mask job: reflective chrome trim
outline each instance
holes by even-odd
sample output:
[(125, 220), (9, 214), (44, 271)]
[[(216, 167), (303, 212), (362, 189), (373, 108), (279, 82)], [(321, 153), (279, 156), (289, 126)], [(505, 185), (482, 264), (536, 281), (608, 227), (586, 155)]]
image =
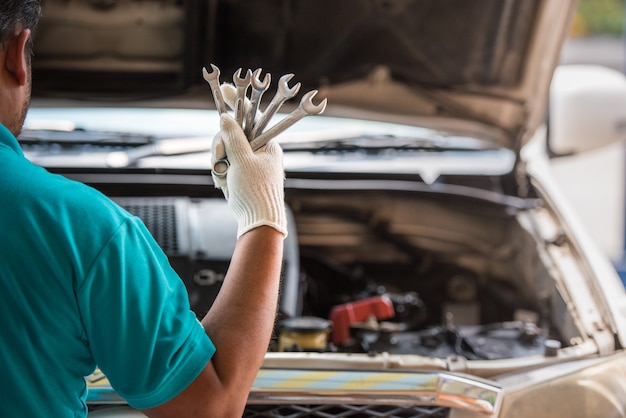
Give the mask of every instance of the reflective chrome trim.
[[(256, 378), (248, 400), (250, 404), (349, 404), (439, 406), (455, 408), (486, 414), (494, 414), (501, 404), (502, 390), (490, 382), (460, 375), (442, 372), (425, 372), (375, 371), (364, 370), (356, 371), (300, 369), (265, 369), (260, 370)], [(88, 404), (121, 404), (126, 403), (110, 386), (106, 378), (95, 382), (88, 382), (89, 389), (87, 399)]]
[(270, 369), (262, 369), (258, 374), (249, 397), (249, 403), (310, 403), (327, 404), (334, 403), (414, 405), (433, 405), (457, 408), (493, 415), (501, 401), (501, 389), (493, 384), (485, 381), (443, 372), (426, 372), (318, 370)]

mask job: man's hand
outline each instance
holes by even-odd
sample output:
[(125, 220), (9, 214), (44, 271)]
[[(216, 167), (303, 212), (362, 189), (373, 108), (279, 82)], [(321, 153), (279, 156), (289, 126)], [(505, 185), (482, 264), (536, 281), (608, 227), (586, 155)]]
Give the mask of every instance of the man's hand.
[(213, 173), (214, 184), (222, 190), (238, 223), (238, 238), (246, 232), (257, 227), (264, 225), (270, 226), (287, 236), (287, 225), (284, 204), (284, 172), (282, 160), (283, 155), (280, 146), (273, 140), (257, 151), (253, 152), (242, 129), (231, 116), (225, 113), (221, 117), (220, 123), (221, 129), (214, 138), (212, 147), (214, 160), (225, 154), (230, 164), (224, 176)]

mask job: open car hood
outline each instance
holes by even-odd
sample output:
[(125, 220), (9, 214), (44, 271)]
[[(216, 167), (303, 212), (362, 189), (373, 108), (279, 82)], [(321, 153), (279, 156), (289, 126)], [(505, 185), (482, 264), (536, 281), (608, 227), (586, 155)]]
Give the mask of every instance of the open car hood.
[(223, 82), (238, 68), (260, 68), (275, 75), (294, 73), (304, 92), (314, 88), (329, 100), (328, 114), (354, 114), (355, 109), (372, 119), (395, 120), (418, 124), (422, 117), (449, 117), (480, 122), (499, 128), (506, 134), (497, 139), (501, 145), (518, 151), (545, 117), (548, 88), (575, 5), (575, 0), (322, 0), (318, 1), (288, 0), (227, 1), (181, 0), (140, 1), (134, 0), (45, 0), (43, 4), (42, 20), (35, 44), (34, 73), (34, 94), (71, 93), (85, 98), (106, 95), (125, 98), (155, 96), (186, 92), (202, 87), (206, 106), (213, 106), (201, 76), (201, 67), (214, 63), (221, 69)]

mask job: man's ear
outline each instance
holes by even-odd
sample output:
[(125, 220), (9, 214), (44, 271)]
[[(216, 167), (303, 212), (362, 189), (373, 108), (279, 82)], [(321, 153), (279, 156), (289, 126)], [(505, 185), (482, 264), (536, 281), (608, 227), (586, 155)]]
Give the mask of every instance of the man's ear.
[(6, 60), (5, 63), (7, 70), (12, 74), (16, 81), (21, 86), (27, 85), (29, 78), (29, 62), (30, 58), (27, 54), (27, 43), (31, 35), (31, 29), (24, 29), (17, 36), (7, 42)]

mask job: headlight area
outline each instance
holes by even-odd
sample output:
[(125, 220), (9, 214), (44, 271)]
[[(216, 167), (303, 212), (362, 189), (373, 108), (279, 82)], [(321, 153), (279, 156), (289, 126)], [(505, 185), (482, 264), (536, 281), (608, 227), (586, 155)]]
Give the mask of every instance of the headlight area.
[(502, 386), (503, 400), (498, 417), (515, 418), (534, 416), (545, 416), (546, 411), (550, 411), (552, 417), (582, 418), (595, 417), (626, 417), (626, 378), (626, 353), (622, 352), (610, 356), (574, 361), (550, 366), (519, 374), (514, 374), (493, 380)]

